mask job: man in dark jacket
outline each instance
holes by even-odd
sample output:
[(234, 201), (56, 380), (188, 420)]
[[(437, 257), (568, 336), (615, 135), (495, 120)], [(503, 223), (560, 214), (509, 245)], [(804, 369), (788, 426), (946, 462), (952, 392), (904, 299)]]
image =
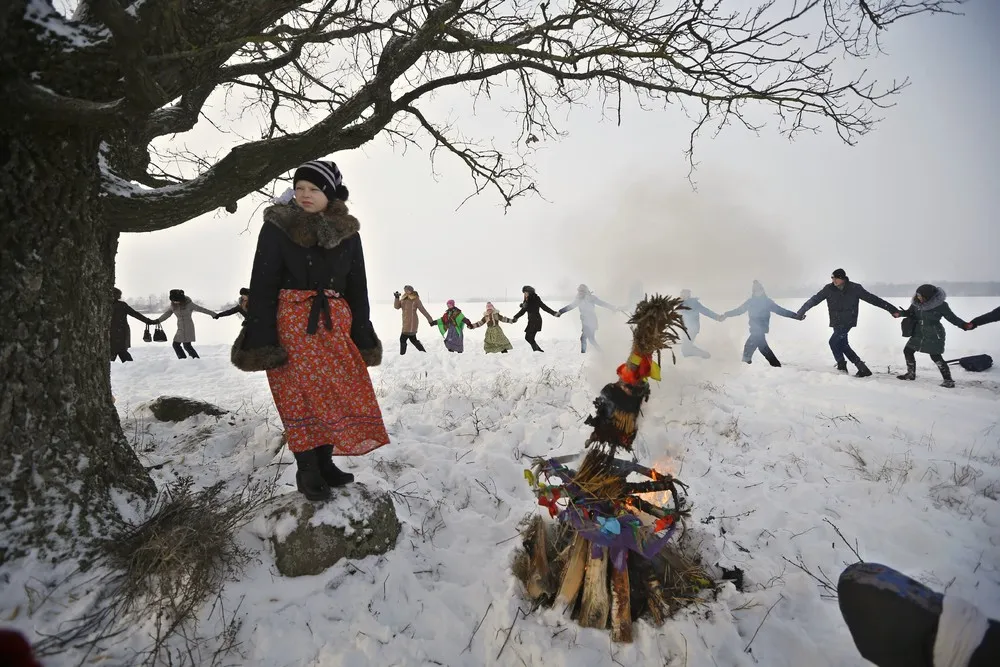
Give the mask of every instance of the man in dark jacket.
[(973, 329), (979, 326), (1000, 321), (1000, 307), (996, 308), (996, 309), (972, 319), (969, 323), (968, 329)]
[(686, 308), (681, 313), (688, 335), (681, 339), (681, 350), (683, 357), (694, 356), (708, 359), (712, 356), (709, 352), (696, 346), (694, 342), (700, 331), (700, 316), (703, 315), (716, 321), (721, 321), (721, 316), (702, 304), (699, 298), (692, 297), (690, 289), (681, 289), (680, 296), (683, 300), (682, 305)]
[(901, 316), (900, 311), (894, 306), (867, 291), (862, 285), (850, 281), (844, 269), (838, 268), (832, 273), (831, 282), (802, 305), (797, 314), (804, 320), (806, 312), (823, 301), (827, 302), (829, 312), (830, 326), (833, 330), (829, 343), (832, 352), (837, 364), (837, 369), (847, 373), (847, 359), (857, 366), (856, 377), (866, 377), (873, 374), (850, 346), (848, 338), (850, 330), (858, 324), (859, 304), (861, 300), (885, 310), (897, 318)]

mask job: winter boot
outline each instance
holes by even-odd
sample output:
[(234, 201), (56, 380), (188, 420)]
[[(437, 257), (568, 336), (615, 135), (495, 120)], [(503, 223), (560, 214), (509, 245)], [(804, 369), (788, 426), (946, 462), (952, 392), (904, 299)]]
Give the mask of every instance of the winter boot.
[(420, 352), (426, 352), (425, 348), (424, 347), (420, 341), (414, 337), (411, 341), (414, 347)]
[(864, 362), (859, 360), (856, 364), (858, 370), (855, 374), (855, 377), (862, 378), (872, 376), (872, 371), (868, 368)]
[(836, 369), (841, 372), (847, 373), (848, 371), (848, 366), (846, 361), (842, 361), (837, 363)]
[(400, 355), (405, 355), (407, 350), (407, 342), (408, 338), (405, 334), (400, 337), (399, 341), (400, 345)]
[(949, 365), (944, 360), (935, 362), (939, 369), (943, 378), (942, 387), (949, 388), (954, 388), (955, 384), (952, 377)]
[(354, 475), (341, 470), (333, 463), (332, 459), (333, 445), (325, 445), (316, 449), (319, 468), (321, 476), (328, 486), (333, 487), (343, 486), (354, 481)]
[(293, 453), (297, 464), (296, 481), (297, 488), (309, 501), (321, 501), (329, 499), (331, 495), (329, 486), (324, 480), (318, 463), (319, 453), (317, 449)]
[(916, 364), (915, 360), (911, 361), (907, 359), (906, 364), (907, 369), (906, 373), (897, 376), (897, 379), (902, 380), (906, 380), (910, 381), (915, 380), (916, 376), (915, 374)]

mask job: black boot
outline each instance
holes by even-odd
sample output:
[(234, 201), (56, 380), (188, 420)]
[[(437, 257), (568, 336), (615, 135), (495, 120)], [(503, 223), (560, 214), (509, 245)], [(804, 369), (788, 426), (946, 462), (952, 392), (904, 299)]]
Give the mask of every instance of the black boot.
[(297, 463), (296, 482), (297, 488), (309, 501), (321, 501), (329, 499), (331, 495), (330, 488), (323, 478), (319, 464), (319, 452), (317, 448), (303, 452), (293, 453)]
[(897, 376), (897, 379), (902, 380), (906, 380), (910, 381), (915, 380), (916, 376), (915, 374), (916, 364), (915, 360), (911, 361), (907, 359), (906, 364), (907, 369), (906, 373)]
[(420, 341), (414, 337), (411, 341), (414, 347), (420, 352), (426, 352), (425, 348), (424, 347)]
[(355, 478), (353, 474), (340, 470), (332, 461), (333, 445), (325, 445), (316, 449), (320, 473), (323, 479), (329, 487), (339, 487), (353, 482)]
[(864, 362), (859, 360), (856, 364), (858, 370), (855, 374), (855, 376), (860, 378), (872, 376), (872, 372), (866, 365)]
[(400, 355), (405, 355), (407, 347), (407, 337), (404, 333), (399, 339), (400, 345)]
[(836, 369), (841, 372), (847, 373), (848, 371), (848, 366), (846, 361), (842, 361), (837, 363)]
[(949, 388), (954, 388), (955, 384), (952, 377), (949, 365), (944, 360), (935, 362), (939, 369), (943, 378), (942, 387)]

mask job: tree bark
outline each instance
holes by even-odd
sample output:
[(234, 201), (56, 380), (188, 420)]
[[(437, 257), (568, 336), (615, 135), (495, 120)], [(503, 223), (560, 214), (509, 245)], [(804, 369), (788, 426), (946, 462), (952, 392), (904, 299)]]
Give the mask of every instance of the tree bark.
[(23, 116), (16, 125), (0, 127), (0, 143), (8, 147), (0, 157), (0, 263), (0, 450), (0, 545), (0, 562), (32, 552), (52, 559), (71, 554), (85, 556), (119, 515), (119, 502), (150, 496), (156, 489), (124, 436), (111, 397), (109, 321), (118, 233), (111, 230), (102, 217), (97, 131), (85, 128), (61, 129)]

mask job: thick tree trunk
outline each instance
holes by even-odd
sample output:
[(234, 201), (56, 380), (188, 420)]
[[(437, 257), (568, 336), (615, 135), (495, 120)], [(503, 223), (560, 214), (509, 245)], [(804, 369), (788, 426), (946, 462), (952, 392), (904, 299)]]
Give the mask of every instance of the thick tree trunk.
[(155, 488), (125, 438), (110, 393), (109, 354), (109, 320), (118, 232), (110, 232), (101, 215), (97, 134), (85, 128), (70, 130), (29, 124), (28, 118), (24, 125), (0, 128), (0, 141), (8, 150), (0, 155), (0, 212), (0, 458), (0, 562), (33, 551), (49, 557), (84, 554), (118, 514), (118, 502), (152, 494)]

